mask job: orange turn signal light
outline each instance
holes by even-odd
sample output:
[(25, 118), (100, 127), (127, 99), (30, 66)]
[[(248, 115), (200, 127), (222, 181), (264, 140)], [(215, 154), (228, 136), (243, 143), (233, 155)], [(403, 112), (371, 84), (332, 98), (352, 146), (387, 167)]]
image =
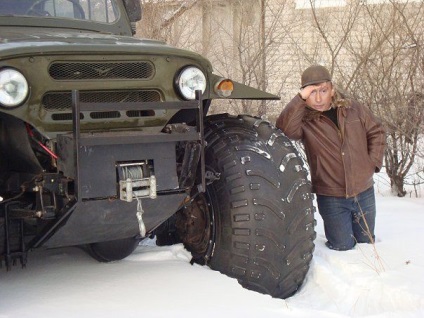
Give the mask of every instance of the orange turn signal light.
[(216, 83), (214, 89), (216, 94), (220, 96), (221, 97), (229, 97), (232, 93), (234, 89), (234, 84), (232, 80), (228, 79), (221, 79), (220, 81)]

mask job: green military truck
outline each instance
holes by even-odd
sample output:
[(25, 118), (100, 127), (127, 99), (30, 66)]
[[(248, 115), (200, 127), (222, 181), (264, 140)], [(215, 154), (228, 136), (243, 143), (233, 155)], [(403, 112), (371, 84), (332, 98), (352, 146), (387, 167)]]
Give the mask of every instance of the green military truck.
[(215, 75), (208, 60), (197, 54), (172, 47), (162, 42), (135, 38), (135, 23), (141, 19), (140, 0), (0, 0), (0, 261), (8, 270), (16, 263), (26, 266), (29, 252), (34, 249), (80, 246), (96, 259), (103, 262), (120, 260), (132, 253), (142, 239), (155, 237), (158, 245), (181, 243), (192, 253), (194, 262), (206, 265), (236, 279), (246, 288), (284, 299), (293, 294), (303, 282), (311, 261), (315, 238), (313, 198), (304, 163), (293, 145), (278, 129), (263, 119), (245, 115), (232, 116), (227, 114), (207, 115), (213, 99), (275, 99), (279, 97)]

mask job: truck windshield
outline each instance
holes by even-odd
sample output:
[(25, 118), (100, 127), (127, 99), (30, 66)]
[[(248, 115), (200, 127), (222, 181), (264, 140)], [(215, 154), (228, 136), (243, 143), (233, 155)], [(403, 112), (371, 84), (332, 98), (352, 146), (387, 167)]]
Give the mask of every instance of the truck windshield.
[(106, 23), (113, 23), (118, 19), (119, 15), (118, 7), (115, 2), (115, 0), (17, 0), (0, 0), (0, 16), (26, 16), (46, 18), (59, 18), (85, 20)]

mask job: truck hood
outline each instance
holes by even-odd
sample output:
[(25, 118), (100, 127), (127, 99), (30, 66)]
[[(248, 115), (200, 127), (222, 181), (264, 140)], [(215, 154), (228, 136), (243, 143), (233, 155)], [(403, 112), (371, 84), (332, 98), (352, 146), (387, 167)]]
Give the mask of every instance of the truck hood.
[(9, 30), (2, 28), (0, 34), (0, 60), (10, 57), (15, 57), (28, 55), (65, 54), (91, 53), (122, 54), (124, 53), (131, 54), (177, 55), (205, 61), (207, 61), (199, 54), (170, 46), (163, 42), (147, 39), (141, 39), (132, 37), (98, 33), (96, 32), (85, 32), (68, 30), (27, 27), (22, 27)]

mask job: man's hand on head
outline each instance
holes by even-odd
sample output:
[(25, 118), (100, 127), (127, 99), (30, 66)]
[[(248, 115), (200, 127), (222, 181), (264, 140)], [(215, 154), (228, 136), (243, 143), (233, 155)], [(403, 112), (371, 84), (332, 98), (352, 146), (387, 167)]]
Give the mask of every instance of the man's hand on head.
[(320, 87), (320, 85), (308, 85), (308, 86), (301, 88), (299, 92), (300, 96), (303, 100), (307, 100), (313, 91), (319, 89)]

